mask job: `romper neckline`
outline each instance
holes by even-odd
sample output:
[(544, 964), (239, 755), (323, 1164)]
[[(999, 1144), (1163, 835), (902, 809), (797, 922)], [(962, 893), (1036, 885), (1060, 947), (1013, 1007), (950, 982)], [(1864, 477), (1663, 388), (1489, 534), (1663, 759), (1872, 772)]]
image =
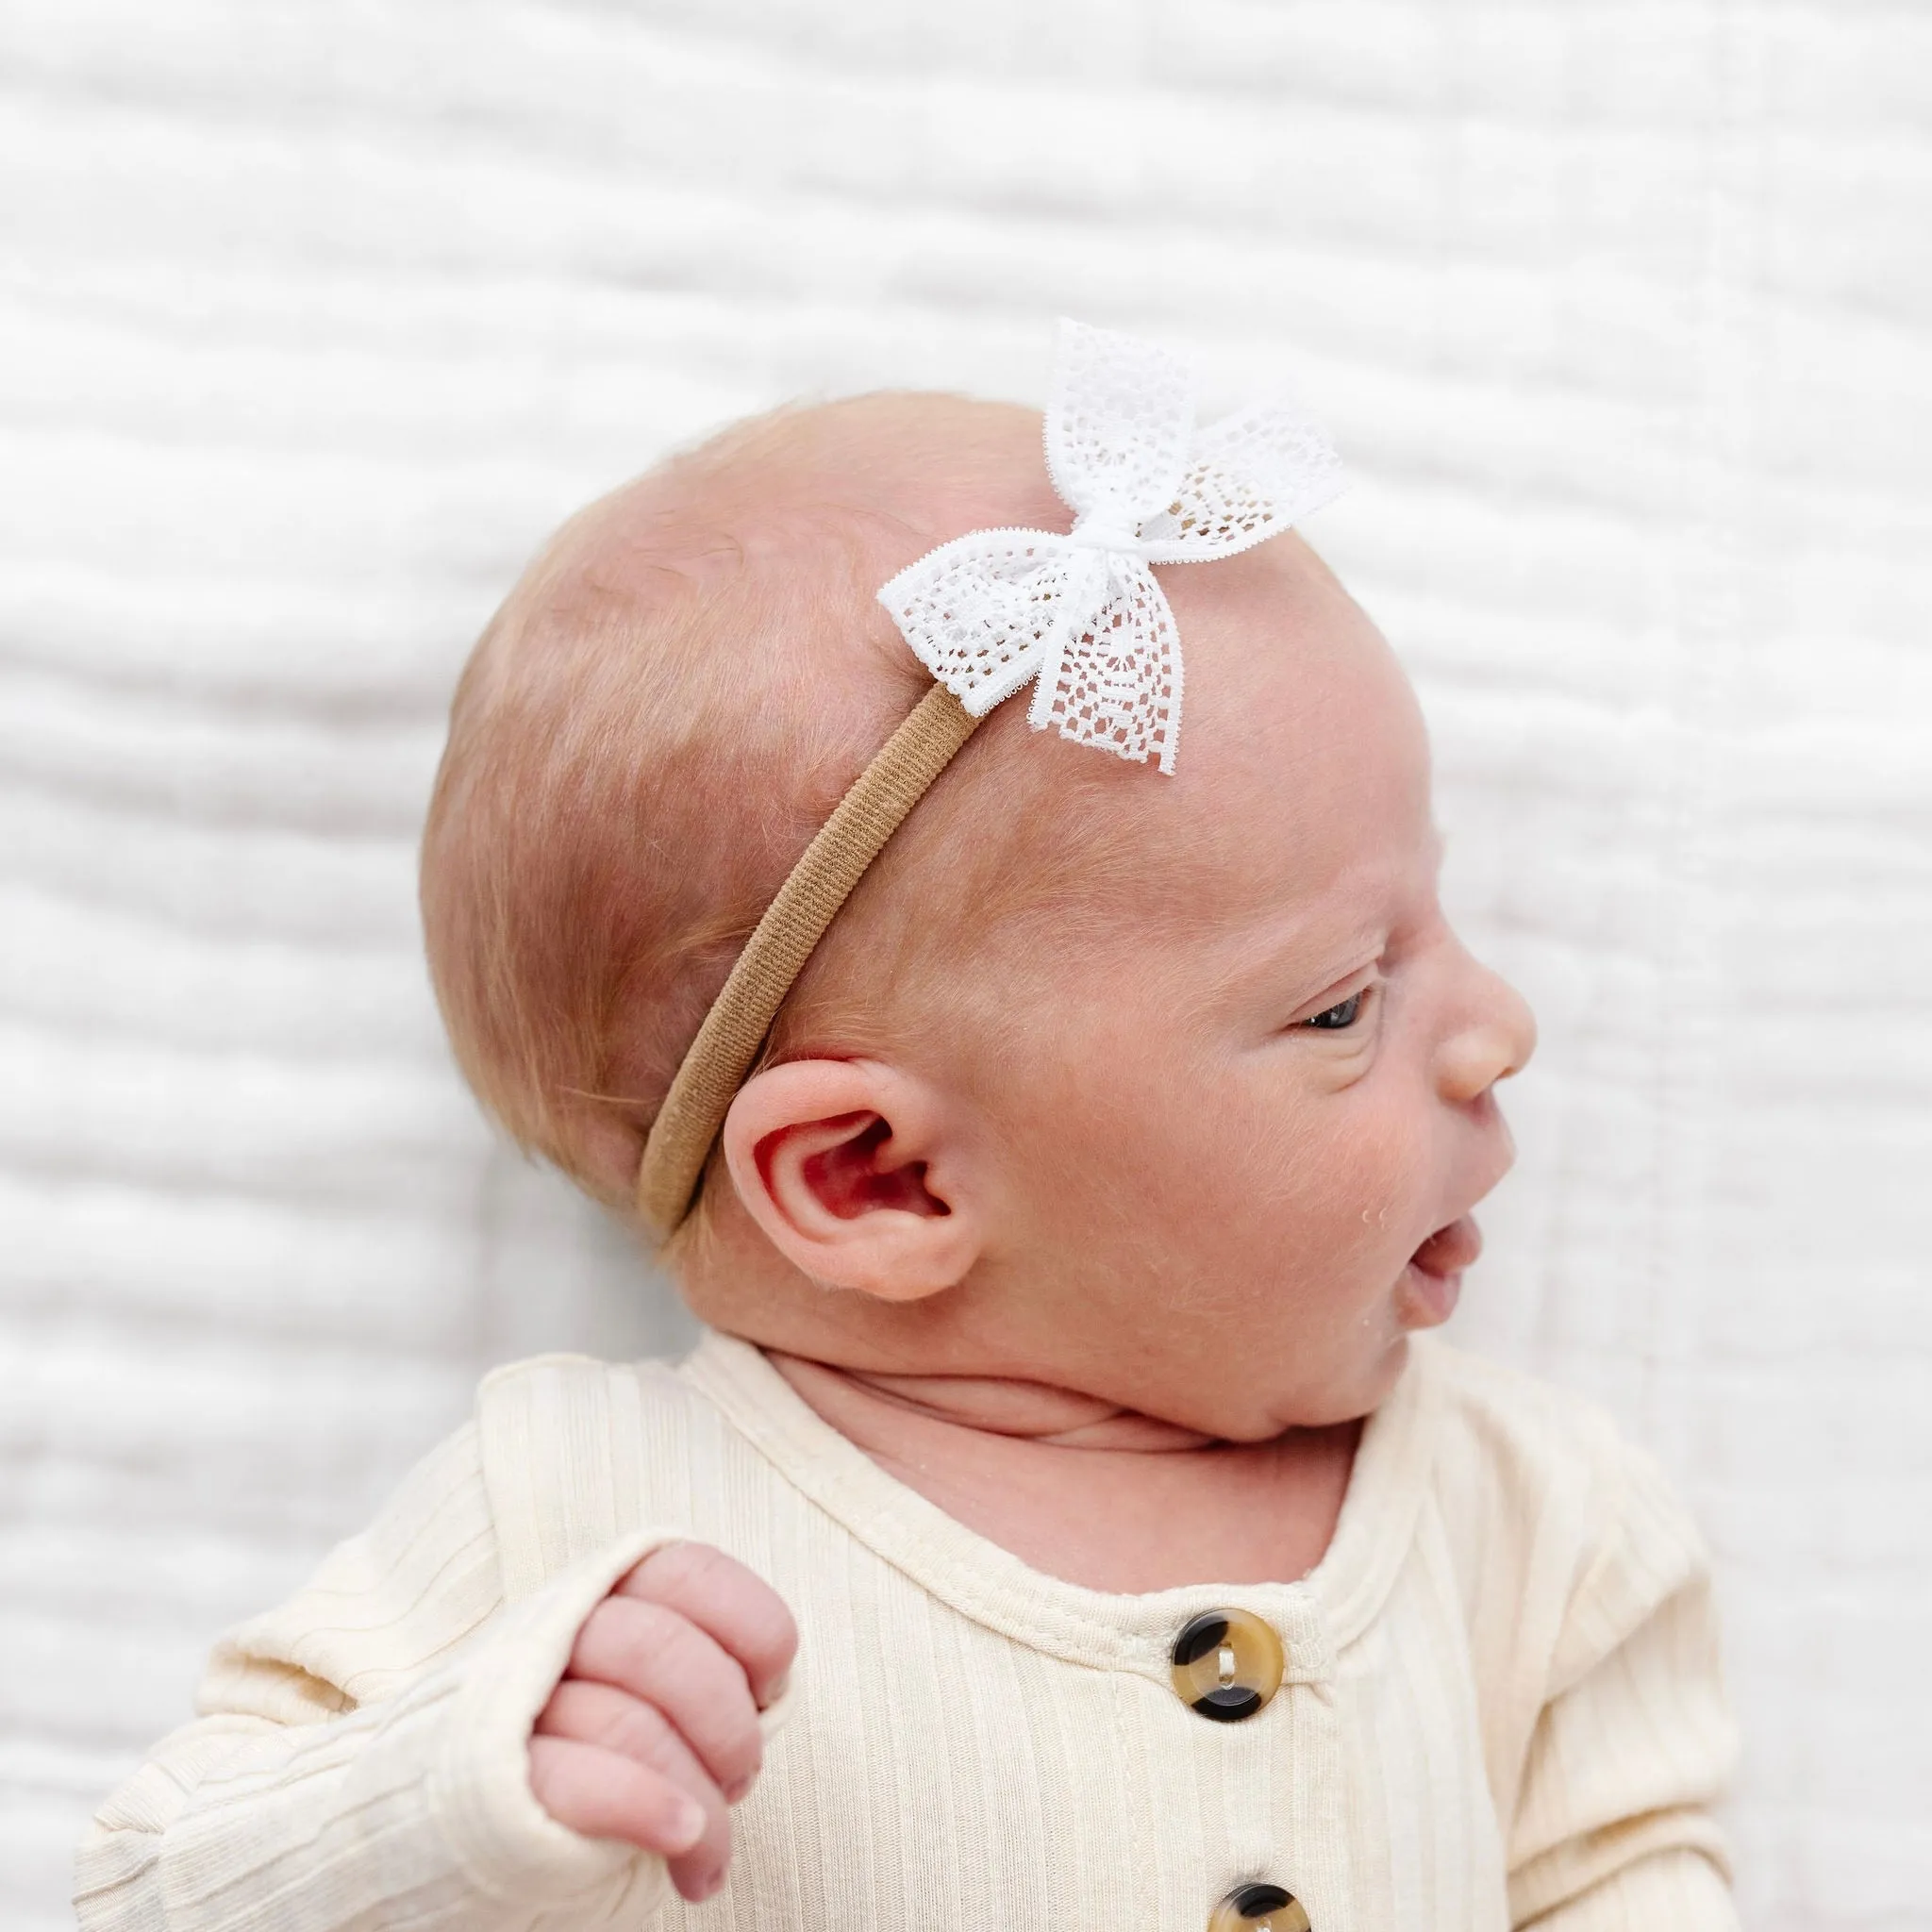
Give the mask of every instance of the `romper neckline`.
[(1386, 1599), (1410, 1545), (1433, 1453), (1441, 1399), (1437, 1342), (1411, 1336), (1408, 1361), (1391, 1394), (1364, 1424), (1335, 1534), (1315, 1569), (1294, 1582), (1186, 1584), (1142, 1593), (1106, 1592), (1049, 1575), (951, 1516), (889, 1473), (816, 1413), (755, 1345), (708, 1328), (675, 1374), (707, 1398), (783, 1478), (881, 1558), (959, 1614), (1031, 1649), (1089, 1668), (1131, 1671), (1165, 1683), (1174, 1634), (1191, 1617), (1224, 1605), (1240, 1606), (1267, 1619), (1283, 1640), (1288, 1682), (1322, 1683), (1333, 1676), (1338, 1654), (1363, 1633)]

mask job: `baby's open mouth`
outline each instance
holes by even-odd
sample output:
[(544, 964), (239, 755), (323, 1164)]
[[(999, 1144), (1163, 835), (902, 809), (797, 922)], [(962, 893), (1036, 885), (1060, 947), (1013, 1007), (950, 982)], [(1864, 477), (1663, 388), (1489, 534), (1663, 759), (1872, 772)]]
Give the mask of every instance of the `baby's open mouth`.
[(1466, 1214), (1434, 1231), (1416, 1248), (1404, 1272), (1403, 1284), (1416, 1317), (1414, 1325), (1428, 1326), (1446, 1321), (1459, 1299), (1461, 1272), (1478, 1257), (1482, 1245), (1481, 1234), (1474, 1221)]
[(1410, 1265), (1429, 1275), (1443, 1278), (1460, 1272), (1474, 1262), (1482, 1251), (1482, 1237), (1476, 1223), (1465, 1214), (1431, 1233), (1419, 1246), (1410, 1259)]

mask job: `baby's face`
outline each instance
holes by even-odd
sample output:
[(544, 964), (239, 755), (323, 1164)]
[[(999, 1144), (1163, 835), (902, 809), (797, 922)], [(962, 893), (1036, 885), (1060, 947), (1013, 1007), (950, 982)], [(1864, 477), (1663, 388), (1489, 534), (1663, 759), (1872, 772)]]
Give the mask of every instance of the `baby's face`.
[[(991, 1120), (986, 1259), (1013, 1366), (1224, 1437), (1250, 1440), (1362, 1414), (1383, 1398), (1401, 1366), (1406, 1334), (1446, 1320), (1479, 1241), (1468, 1214), (1511, 1165), (1512, 1148), (1491, 1090), (1529, 1058), (1535, 1027), (1523, 999), (1467, 953), (1440, 910), (1426, 740), (1412, 692), (1379, 634), (1304, 547), (1289, 540), (1224, 562), (1163, 572), (1187, 654), (1187, 701), (1176, 775), (1131, 784), (1121, 825), (1128, 869), (1109, 932), (1081, 941), (1036, 974), (1021, 1046), (981, 1088)], [(1097, 756), (1035, 741), (1035, 753)]]

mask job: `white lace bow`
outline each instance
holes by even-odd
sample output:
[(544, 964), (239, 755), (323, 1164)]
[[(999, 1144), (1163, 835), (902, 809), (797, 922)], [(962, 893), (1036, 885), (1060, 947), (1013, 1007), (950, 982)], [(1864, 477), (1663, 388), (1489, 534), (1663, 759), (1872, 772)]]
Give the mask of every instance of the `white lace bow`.
[(1169, 604), (1149, 565), (1215, 560), (1281, 533), (1340, 491), (1343, 475), (1335, 454), (1312, 427), (1282, 404), (1260, 404), (1197, 432), (1190, 365), (1155, 344), (1064, 320), (1059, 324), (1054, 386), (1044, 423), (1046, 464), (1056, 491), (1077, 515), (1070, 533), (1016, 528), (976, 531), (939, 546), (891, 579), (877, 593), (923, 663), (977, 717), (1037, 677), (1028, 721), (1037, 729), (1056, 722), (1064, 737), (1174, 771), (1184, 682), (1180, 645)]

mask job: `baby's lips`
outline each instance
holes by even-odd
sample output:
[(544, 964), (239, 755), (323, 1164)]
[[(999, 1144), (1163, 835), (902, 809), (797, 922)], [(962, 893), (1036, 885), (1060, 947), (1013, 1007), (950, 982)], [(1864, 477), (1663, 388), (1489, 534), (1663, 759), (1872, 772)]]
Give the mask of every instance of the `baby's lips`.
[(1479, 1257), (1483, 1243), (1479, 1226), (1470, 1215), (1464, 1215), (1430, 1235), (1419, 1247), (1412, 1257), (1415, 1266), (1428, 1274), (1444, 1277), (1466, 1269)]

